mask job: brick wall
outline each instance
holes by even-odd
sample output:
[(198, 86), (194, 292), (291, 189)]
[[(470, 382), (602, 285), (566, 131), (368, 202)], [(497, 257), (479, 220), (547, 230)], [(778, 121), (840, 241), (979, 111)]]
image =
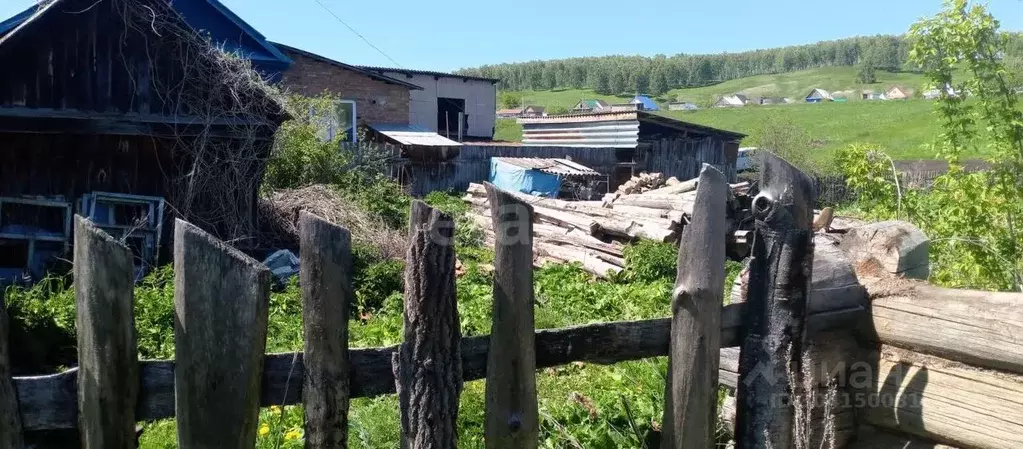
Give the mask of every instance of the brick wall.
[(409, 87), (386, 83), (357, 72), (291, 52), (284, 51), (295, 62), (282, 78), (282, 84), (289, 92), (312, 96), (328, 92), (339, 95), (344, 99), (356, 101), (357, 116), (361, 123), (394, 123), (409, 124), (410, 106)]

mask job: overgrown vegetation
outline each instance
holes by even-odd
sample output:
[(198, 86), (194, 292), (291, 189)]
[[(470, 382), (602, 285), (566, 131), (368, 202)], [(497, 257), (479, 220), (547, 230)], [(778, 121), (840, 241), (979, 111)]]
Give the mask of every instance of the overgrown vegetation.
[[(912, 26), (913, 47), (910, 56), (913, 61), (921, 65), (934, 86), (948, 86), (934, 106), (942, 126), (932, 149), (949, 161), (950, 170), (925, 191), (908, 191), (898, 188), (883, 152), (875, 148), (854, 146), (842, 151), (837, 163), (847, 176), (848, 184), (860, 192), (863, 213), (876, 218), (906, 217), (922, 228), (931, 238), (931, 281), (942, 285), (997, 290), (1023, 290), (1023, 239), (1018, 230), (1019, 217), (1023, 214), (1023, 117), (1002, 56), (1010, 43), (998, 31), (998, 22), (980, 5), (969, 6), (965, 0), (949, 0), (940, 14)], [(963, 154), (983, 147), (993, 168), (988, 172), (965, 173), (960, 164)], [(965, 67), (968, 77), (956, 77), (955, 67)], [(969, 92), (972, 101), (952, 92)]]

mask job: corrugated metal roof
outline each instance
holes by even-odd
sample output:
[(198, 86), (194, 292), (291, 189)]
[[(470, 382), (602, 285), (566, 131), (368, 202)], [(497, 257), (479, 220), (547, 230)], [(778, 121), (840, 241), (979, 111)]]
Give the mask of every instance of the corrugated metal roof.
[(523, 127), (522, 143), (526, 146), (554, 146), (608, 148), (637, 148), (639, 140), (640, 124), (645, 123), (653, 124), (693, 134), (716, 136), (728, 139), (742, 139), (743, 134), (685, 122), (661, 115), (638, 111), (626, 112), (577, 114), (517, 119)]
[(657, 104), (654, 100), (647, 96), (643, 95), (637, 95), (632, 101), (632, 103), (637, 104), (641, 104), (644, 110), (656, 111), (661, 110)]
[(500, 81), (499, 79), (467, 75), (461, 75), (449, 73), (423, 70), (396, 68), (391, 68), (371, 66), (357, 66), (363, 69), (382, 73), (386, 72), (391, 73), (399, 73), (407, 75), (430, 75), (438, 77), (447, 77), (471, 80), (486, 81), (496, 83)]
[(461, 143), (451, 140), (425, 128), (414, 125), (396, 124), (370, 124), (369, 127), (378, 132), (404, 145), (427, 146), (461, 146)]
[(526, 158), (498, 157), (493, 159), (495, 159), (508, 164), (524, 168), (537, 170), (547, 173), (568, 177), (590, 177), (601, 176), (600, 173), (590, 168), (566, 159), (554, 158)]

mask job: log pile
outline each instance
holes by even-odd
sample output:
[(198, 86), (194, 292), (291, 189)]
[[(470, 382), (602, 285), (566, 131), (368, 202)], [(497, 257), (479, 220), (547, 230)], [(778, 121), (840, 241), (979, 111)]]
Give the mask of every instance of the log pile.
[[(603, 201), (568, 201), (516, 193), (511, 194), (533, 207), (534, 221), (534, 251), (537, 264), (548, 262), (578, 262), (588, 271), (601, 277), (619, 273), (624, 269), (623, 244), (643, 239), (661, 242), (675, 242), (691, 216), (696, 192), (696, 179), (684, 182), (672, 181), (665, 185), (659, 174), (649, 175), (644, 174), (633, 179), (635, 183), (627, 190), (646, 189), (646, 193), (616, 193), (607, 195)], [(733, 185), (728, 198), (728, 229), (724, 230), (735, 244), (729, 246), (733, 249), (743, 246), (742, 240), (753, 223), (749, 211), (749, 183)], [(488, 244), (492, 244), (496, 237), (491, 222), (485, 187), (480, 184), (470, 184), (464, 200), (472, 206), (467, 218), (484, 230)]]

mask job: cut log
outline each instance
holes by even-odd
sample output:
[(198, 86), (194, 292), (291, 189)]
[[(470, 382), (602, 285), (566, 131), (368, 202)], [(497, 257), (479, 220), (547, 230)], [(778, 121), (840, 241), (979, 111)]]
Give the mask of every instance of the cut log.
[(869, 395), (862, 400), (866, 422), (876, 426), (960, 447), (975, 449), (1002, 449), (1023, 447), (1023, 377), (978, 369), (947, 360), (884, 346), (875, 366), (864, 367), (850, 377), (851, 383), (870, 379)]
[(559, 210), (544, 207), (534, 206), (534, 214), (539, 218), (563, 226), (576, 228), (593, 235), (599, 235), (600, 231), (600, 227), (593, 217), (571, 213)]
[(1023, 314), (1023, 293), (1003, 293), (948, 289), (931, 286), (923, 282), (888, 278), (867, 280), (866, 287), (871, 299), (872, 328), (865, 331), (866, 337), (892, 345), (956, 360), (973, 365), (1023, 374)]
[(538, 241), (534, 243), (534, 250), (537, 254), (569, 263), (576, 262), (580, 263), (585, 271), (589, 272), (599, 277), (606, 278), (610, 275), (607, 273), (617, 274), (621, 272), (622, 268), (609, 263), (601, 259), (591, 252), (586, 252), (577, 248), (561, 246)]
[(662, 209), (656, 209), (638, 206), (620, 205), (613, 205), (611, 210), (634, 217), (639, 217), (664, 218), (676, 224), (681, 222), (685, 214), (685, 212)]
[(641, 194), (637, 195), (621, 195), (611, 204), (620, 205), (637, 206), (658, 209), (681, 211), (688, 215), (692, 214), (694, 200), (695, 196), (690, 194), (676, 195), (660, 195)]
[(698, 186), (698, 178), (697, 178), (660, 188), (651, 190), (644, 193), (646, 195), (676, 195), (689, 192), (692, 192), (696, 190)]
[(876, 277), (893, 276), (927, 280), (929, 272), (929, 240), (925, 234), (910, 223), (899, 221), (878, 222), (850, 229), (841, 241), (841, 248), (847, 252), (854, 263), (858, 275), (862, 277)]
[(598, 233), (627, 238), (632, 239), (644, 239), (653, 240), (659, 242), (669, 242), (674, 240), (677, 234), (674, 230), (653, 225), (648, 225), (641, 221), (600, 220), (596, 219)]
[(569, 244), (584, 248), (595, 250), (601, 252), (620, 258), (624, 256), (622, 247), (614, 244), (605, 243), (589, 235), (584, 234), (580, 232), (549, 225), (538, 224), (534, 226), (534, 234), (539, 240), (562, 244)]

